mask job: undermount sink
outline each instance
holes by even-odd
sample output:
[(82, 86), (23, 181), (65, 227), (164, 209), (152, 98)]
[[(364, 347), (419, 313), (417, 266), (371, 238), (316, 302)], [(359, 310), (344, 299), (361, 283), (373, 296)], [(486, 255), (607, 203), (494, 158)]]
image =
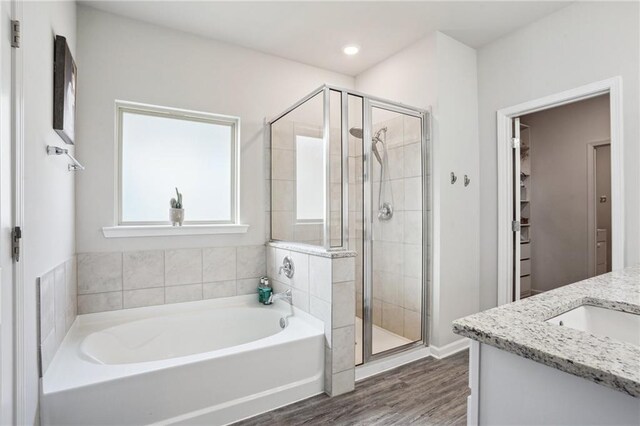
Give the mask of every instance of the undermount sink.
[(547, 320), (548, 323), (588, 332), (598, 336), (605, 336), (635, 345), (640, 347), (640, 315), (618, 311), (610, 309), (588, 305), (582, 305), (578, 307), (552, 318)]

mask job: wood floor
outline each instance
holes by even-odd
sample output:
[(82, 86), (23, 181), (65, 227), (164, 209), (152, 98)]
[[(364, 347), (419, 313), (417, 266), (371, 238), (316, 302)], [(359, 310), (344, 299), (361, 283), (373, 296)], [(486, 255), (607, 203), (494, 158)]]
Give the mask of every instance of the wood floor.
[(243, 426), (284, 425), (466, 425), (466, 399), (468, 395), (468, 352), (464, 351), (445, 359), (439, 360), (429, 358), (412, 363), (357, 383), (354, 392), (333, 398), (320, 395), (235, 424)]

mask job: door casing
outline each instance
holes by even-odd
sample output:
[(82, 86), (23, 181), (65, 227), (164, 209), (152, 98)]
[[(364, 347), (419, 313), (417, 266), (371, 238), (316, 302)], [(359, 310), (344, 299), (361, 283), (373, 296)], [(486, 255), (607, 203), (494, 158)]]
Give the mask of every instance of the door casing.
[(497, 303), (501, 305), (519, 299), (520, 294), (514, 294), (515, 262), (512, 226), (514, 198), (513, 159), (514, 151), (511, 140), (514, 118), (524, 115), (572, 103), (609, 93), (611, 130), (610, 130), (612, 174), (611, 178), (612, 192), (611, 196), (612, 208), (612, 270), (622, 269), (624, 265), (624, 250), (625, 244), (624, 225), (624, 177), (622, 89), (622, 78), (618, 76), (612, 78), (592, 83), (562, 92), (498, 110), (497, 117), (498, 213), (498, 286)]

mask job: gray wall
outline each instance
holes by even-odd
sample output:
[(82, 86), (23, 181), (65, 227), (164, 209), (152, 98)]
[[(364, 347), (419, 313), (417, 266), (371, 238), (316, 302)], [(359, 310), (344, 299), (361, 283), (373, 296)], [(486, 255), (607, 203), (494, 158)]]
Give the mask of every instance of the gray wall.
[(531, 189), (530, 194), (532, 254), (531, 259), (532, 272), (531, 279), (533, 290), (545, 291), (588, 278), (591, 274), (589, 270), (588, 197), (588, 186), (587, 147), (589, 143), (606, 140), (610, 138), (609, 96), (605, 95), (579, 102), (524, 116), (520, 120), (530, 126), (531, 150)]
[[(640, 159), (640, 131), (638, 126), (639, 106), (638, 88), (640, 37), (638, 22), (639, 3), (583, 2), (573, 4), (518, 31), (485, 46), (478, 51), (478, 87), (479, 99), (481, 204), (480, 209), (480, 262), (481, 306), (484, 310), (497, 304), (497, 174), (496, 129), (496, 111), (502, 108), (619, 75), (623, 77), (625, 182), (639, 182), (640, 170), (637, 166)], [(625, 187), (626, 265), (634, 264), (640, 261), (640, 195), (637, 184), (630, 184)]]

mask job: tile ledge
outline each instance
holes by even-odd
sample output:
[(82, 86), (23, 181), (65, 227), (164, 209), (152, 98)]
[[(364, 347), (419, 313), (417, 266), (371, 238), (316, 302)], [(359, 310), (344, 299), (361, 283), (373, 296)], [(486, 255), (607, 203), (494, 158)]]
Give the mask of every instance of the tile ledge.
[(357, 256), (357, 252), (352, 250), (340, 249), (327, 249), (323, 247), (301, 243), (277, 241), (270, 241), (266, 243), (267, 246), (302, 253), (321, 257), (332, 258), (336, 258), (353, 257)]
[(210, 235), (215, 234), (241, 234), (247, 232), (249, 225), (239, 224), (210, 224), (208, 225), (185, 225), (181, 226), (161, 225), (129, 226), (123, 226), (103, 227), (102, 231), (105, 238), (147, 237), (162, 236)]

